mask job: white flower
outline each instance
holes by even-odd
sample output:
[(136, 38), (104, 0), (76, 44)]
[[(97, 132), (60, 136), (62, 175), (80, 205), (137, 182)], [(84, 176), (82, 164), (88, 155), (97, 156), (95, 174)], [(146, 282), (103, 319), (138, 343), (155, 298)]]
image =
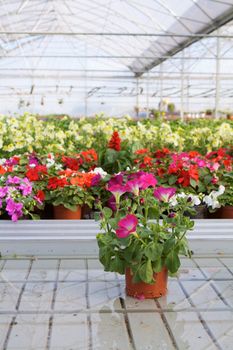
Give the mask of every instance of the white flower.
[(2, 165), (7, 161), (5, 160), (7, 159), (3, 158), (1, 159), (0, 160), (0, 165)]
[(201, 202), (198, 196), (197, 195), (189, 194), (188, 197), (191, 198), (191, 205), (196, 206), (200, 204)]
[(203, 202), (207, 204), (208, 207), (212, 207), (212, 209), (216, 209), (221, 207), (221, 205), (218, 200), (217, 198), (225, 192), (225, 187), (222, 185), (220, 185), (218, 190), (217, 191), (213, 191), (208, 195), (203, 198)]
[(104, 178), (108, 175), (107, 172), (106, 172), (100, 167), (95, 168), (92, 172), (93, 173), (98, 174), (102, 177), (100, 178)]
[(46, 162), (48, 168), (49, 168), (55, 164), (55, 160), (52, 158), (48, 158)]
[(208, 207), (212, 207), (212, 209), (216, 209), (221, 207), (221, 206), (217, 199), (216, 198), (216, 197), (209, 195), (210, 196), (206, 196), (203, 198), (203, 202), (207, 204)]

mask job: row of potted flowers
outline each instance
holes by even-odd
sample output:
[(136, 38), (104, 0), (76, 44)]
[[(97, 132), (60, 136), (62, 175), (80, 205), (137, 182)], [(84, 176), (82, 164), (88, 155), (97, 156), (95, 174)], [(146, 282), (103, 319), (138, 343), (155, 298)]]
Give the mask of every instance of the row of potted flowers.
[(196, 120), (188, 123), (179, 120), (170, 122), (165, 122), (162, 120), (157, 120), (145, 119), (136, 121), (128, 116), (121, 118), (108, 118), (100, 115), (93, 118), (70, 119), (68, 116), (61, 119), (53, 118), (47, 118), (43, 120), (34, 115), (25, 113), (25, 115), (16, 117), (8, 116), (0, 116), (0, 157), (9, 157), (15, 154), (22, 154), (34, 151), (38, 154), (52, 153), (62, 152), (66, 154), (73, 154), (77, 149), (94, 148), (98, 153), (104, 150), (106, 142), (115, 129), (119, 130), (123, 142), (124, 150), (130, 151), (142, 148), (150, 148), (151, 150), (165, 147), (181, 152), (182, 150), (189, 151), (194, 149), (203, 154), (222, 147), (229, 147), (233, 142), (233, 122), (219, 119), (213, 120)]
[[(165, 149), (152, 152), (147, 149), (142, 149), (127, 157), (131, 160), (126, 164), (121, 164), (122, 155), (120, 137), (115, 131), (108, 144), (104, 159), (100, 159), (94, 149), (82, 151), (72, 156), (50, 154), (44, 157), (32, 153), (21, 156), (16, 156), (0, 160), (0, 218), (10, 217), (14, 221), (23, 218), (38, 218), (45, 204), (53, 205), (56, 219), (60, 214), (62, 206), (74, 213), (78, 206), (86, 205), (94, 209), (98, 203), (107, 204), (112, 210), (116, 205), (116, 199), (113, 192), (111, 195), (111, 184), (118, 179), (117, 185), (122, 187), (122, 175), (127, 174), (151, 174), (156, 180), (159, 187), (164, 188), (173, 187), (181, 198), (188, 196), (193, 206), (214, 211), (219, 208), (227, 206), (232, 207), (233, 195), (232, 157), (230, 150), (220, 149), (215, 152), (211, 152), (204, 156), (195, 151), (178, 153)], [(116, 164), (120, 171), (116, 176)], [(74, 218), (73, 214), (69, 218)]]

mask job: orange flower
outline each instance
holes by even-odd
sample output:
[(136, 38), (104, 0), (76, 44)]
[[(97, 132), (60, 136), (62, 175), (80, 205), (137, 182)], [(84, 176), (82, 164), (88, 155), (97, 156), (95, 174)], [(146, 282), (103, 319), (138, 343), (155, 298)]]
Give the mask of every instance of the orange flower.
[(89, 162), (97, 161), (98, 160), (98, 156), (95, 150), (93, 149), (89, 149), (91, 150), (83, 151), (79, 154), (83, 157), (84, 161)]
[(97, 175), (93, 173), (76, 173), (76, 176), (70, 178), (70, 182), (73, 186), (74, 185), (84, 188), (87, 188), (91, 186), (92, 179)]
[(4, 175), (6, 173), (6, 169), (2, 166), (0, 164), (0, 175)]
[(149, 149), (145, 148), (146, 149), (140, 149), (136, 151), (135, 150), (135, 154), (144, 154), (149, 152)]

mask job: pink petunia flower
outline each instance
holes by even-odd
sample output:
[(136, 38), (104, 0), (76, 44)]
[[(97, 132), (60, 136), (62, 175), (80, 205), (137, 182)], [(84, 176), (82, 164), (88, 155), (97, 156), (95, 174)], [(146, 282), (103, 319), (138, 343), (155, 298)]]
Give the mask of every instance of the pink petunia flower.
[(168, 202), (171, 197), (176, 193), (176, 188), (171, 188), (173, 187), (168, 188), (164, 187), (158, 187), (154, 192), (154, 196), (160, 201), (164, 202)]
[(134, 178), (134, 179), (127, 182), (126, 186), (128, 190), (129, 191), (135, 194), (136, 196), (139, 195), (139, 191), (142, 190), (143, 190), (151, 186), (153, 187), (157, 184), (157, 180), (154, 176), (153, 174), (141, 172), (143, 173), (138, 177)]
[(136, 216), (132, 214), (128, 214), (125, 218), (121, 219), (118, 223), (118, 229), (116, 230), (116, 234), (118, 238), (125, 238), (129, 236), (132, 233), (136, 231), (137, 223), (138, 225), (138, 220)]
[(108, 184), (107, 190), (111, 192), (114, 196), (116, 200), (117, 205), (119, 202), (119, 200), (121, 196), (122, 195), (127, 192), (127, 187), (123, 185), (119, 184), (116, 184), (114, 185), (109, 186)]

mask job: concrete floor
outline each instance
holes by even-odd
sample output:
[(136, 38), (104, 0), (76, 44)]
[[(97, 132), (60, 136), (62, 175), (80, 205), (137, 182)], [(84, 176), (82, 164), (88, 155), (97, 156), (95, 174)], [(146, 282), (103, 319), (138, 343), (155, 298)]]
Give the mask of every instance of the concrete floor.
[(111, 273), (105, 273), (97, 259), (73, 259), (60, 257), (47, 259), (9, 259), (0, 261), (0, 350), (95, 350), (124, 350), (193, 349), (197, 350), (208, 349), (233, 349), (233, 257), (196, 258), (191, 260), (182, 259), (182, 267), (178, 278), (169, 278), (168, 295), (156, 300), (146, 300), (142, 301), (125, 296), (124, 287), (124, 277)]

